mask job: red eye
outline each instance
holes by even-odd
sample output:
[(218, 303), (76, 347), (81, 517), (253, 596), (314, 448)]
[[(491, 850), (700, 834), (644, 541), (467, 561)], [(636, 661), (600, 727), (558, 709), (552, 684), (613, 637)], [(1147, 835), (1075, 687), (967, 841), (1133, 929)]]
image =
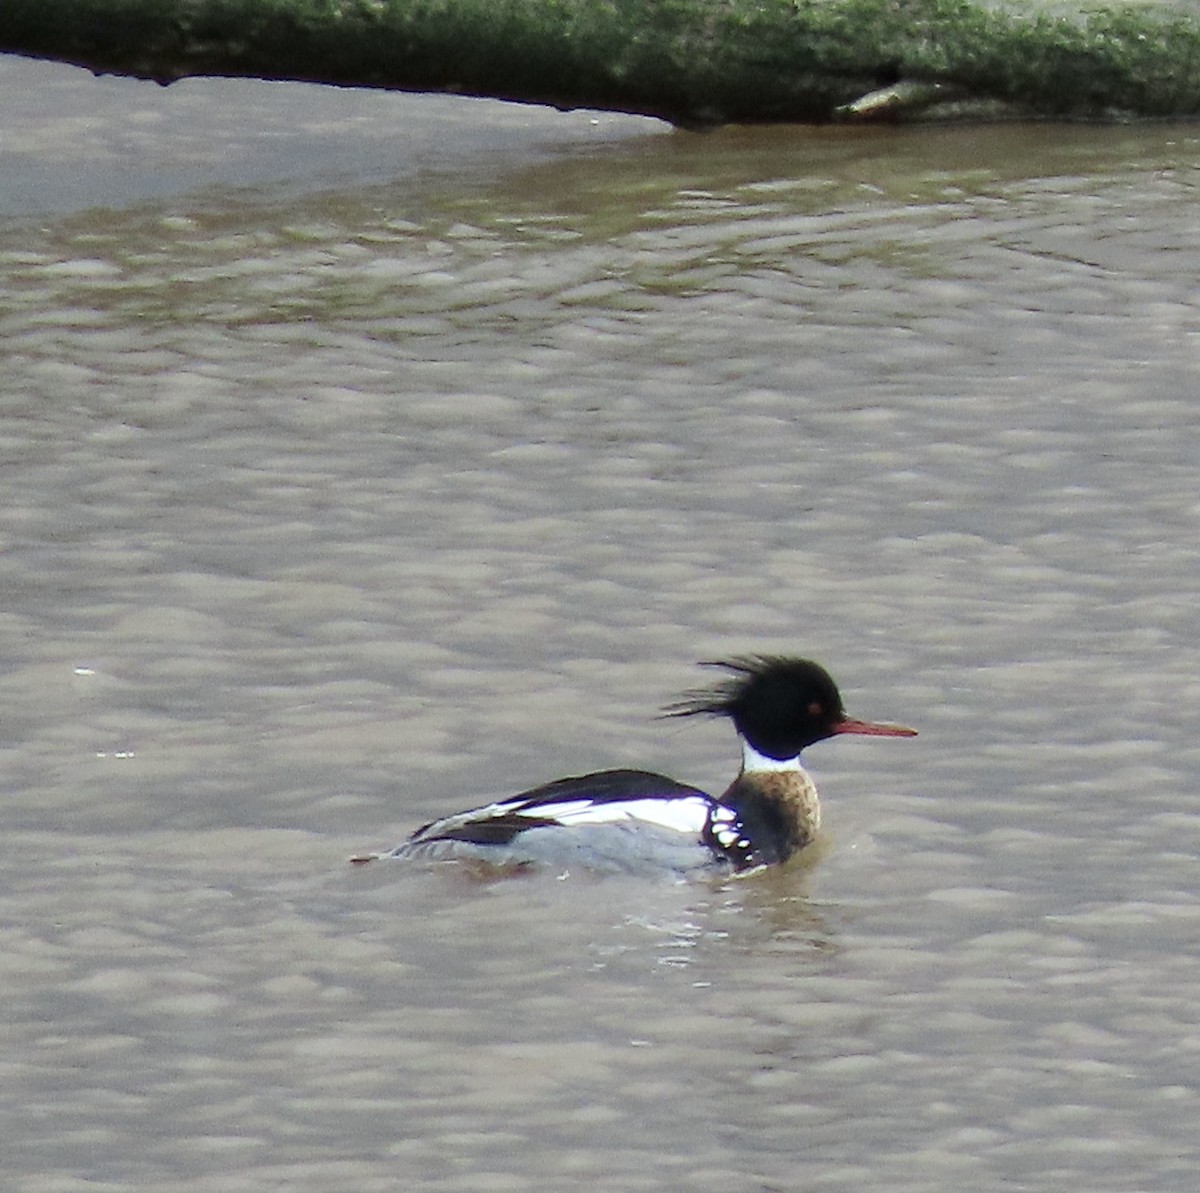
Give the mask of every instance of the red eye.
[(823, 707), (819, 702), (815, 701), (810, 703), (807, 712), (814, 718), (822, 718), (824, 711)]

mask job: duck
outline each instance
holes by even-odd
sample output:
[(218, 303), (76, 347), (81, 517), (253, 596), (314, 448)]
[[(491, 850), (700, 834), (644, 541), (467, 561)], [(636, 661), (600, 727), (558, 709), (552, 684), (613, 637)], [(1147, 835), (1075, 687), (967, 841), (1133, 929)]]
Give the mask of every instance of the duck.
[(613, 769), (561, 778), (509, 797), (425, 823), (395, 848), (350, 859), (357, 864), (385, 860), (468, 863), (500, 874), (552, 868), (562, 876), (574, 868), (596, 871), (665, 872), (684, 876), (702, 871), (741, 875), (787, 862), (815, 840), (822, 821), (817, 785), (801, 763), (802, 750), (835, 736), (913, 737), (917, 731), (902, 725), (861, 720), (847, 716), (837, 684), (823, 667), (812, 659), (755, 654), (699, 664), (726, 672), (713, 686), (689, 692), (662, 711), (667, 718), (725, 718), (732, 722), (742, 750), (740, 770), (726, 789), (718, 796), (655, 772), (635, 769)]

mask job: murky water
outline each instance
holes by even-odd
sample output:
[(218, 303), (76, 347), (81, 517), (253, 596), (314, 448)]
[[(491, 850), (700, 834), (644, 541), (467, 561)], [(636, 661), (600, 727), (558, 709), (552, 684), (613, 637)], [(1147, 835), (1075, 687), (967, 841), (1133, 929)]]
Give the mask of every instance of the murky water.
[[(290, 88), (296, 134), (210, 88), (179, 120), (193, 166), (172, 165), (172, 136), (119, 152), (98, 208), (78, 162), (72, 191), (53, 185), (61, 163), (31, 104), (0, 230), (3, 799), (0, 984), (6, 1008), (0, 1096), (7, 1186), (24, 1193), (112, 1190), (709, 1190), (1193, 1190), (1200, 1114), (1198, 629), (1200, 312), (1197, 131), (1178, 127), (669, 133), (654, 124), (479, 107), (409, 141), (427, 100), (373, 96), (393, 117), (394, 169), (344, 126), (325, 143), (303, 131), (346, 120), (345, 96)], [(749, 650), (812, 653), (835, 671), (852, 713), (918, 725), (915, 742), (837, 741), (812, 750), (830, 830), (820, 857), (777, 872), (716, 886), (557, 878), (486, 885), (343, 861), (479, 797), (601, 765), (643, 765), (716, 788), (735, 764), (728, 728), (654, 721), (658, 706), (701, 678), (693, 661)], [(285, 140), (272, 162), (239, 167), (230, 132)], [(121, 84), (104, 101), (149, 119), (145, 91)], [(189, 171), (211, 158), (216, 184), (201, 192)]]

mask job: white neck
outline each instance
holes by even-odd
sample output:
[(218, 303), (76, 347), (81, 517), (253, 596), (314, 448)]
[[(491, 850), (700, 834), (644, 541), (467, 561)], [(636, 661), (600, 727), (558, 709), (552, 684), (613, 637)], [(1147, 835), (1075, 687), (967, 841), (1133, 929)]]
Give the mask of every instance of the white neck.
[(784, 760), (774, 759), (759, 752), (747, 741), (742, 739), (743, 762), (742, 769), (743, 773), (773, 773), (798, 772), (802, 770), (798, 756)]

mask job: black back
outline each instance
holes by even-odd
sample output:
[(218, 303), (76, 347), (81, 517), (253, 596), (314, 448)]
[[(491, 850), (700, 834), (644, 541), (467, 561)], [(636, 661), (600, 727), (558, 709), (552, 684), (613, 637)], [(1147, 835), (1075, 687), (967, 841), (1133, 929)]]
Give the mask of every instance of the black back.
[[(672, 799), (695, 796), (711, 799), (706, 793), (657, 773), (628, 769), (617, 769), (559, 779), (501, 801), (493, 810), (480, 809), (477, 817), (468, 814), (426, 824), (412, 834), (411, 841), (457, 841), (480, 845), (508, 845), (523, 831), (540, 827), (553, 827), (557, 822), (554, 817), (555, 806), (582, 800), (598, 804), (648, 798)], [(538, 809), (545, 809), (545, 816), (530, 815)]]

